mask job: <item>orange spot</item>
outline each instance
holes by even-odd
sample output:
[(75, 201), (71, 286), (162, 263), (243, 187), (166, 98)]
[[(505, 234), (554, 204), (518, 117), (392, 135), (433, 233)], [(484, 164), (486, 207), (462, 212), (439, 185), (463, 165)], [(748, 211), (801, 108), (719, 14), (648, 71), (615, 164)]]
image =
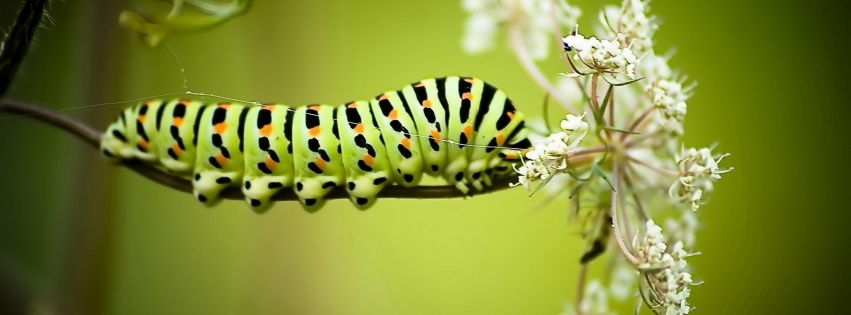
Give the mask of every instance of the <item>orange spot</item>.
[(175, 117), (172, 124), (177, 127), (179, 127), (181, 126), (183, 122), (183, 118), (179, 117)]
[(388, 98), (386, 94), (381, 94), (383, 95), (379, 96), (378, 100), (380, 101), (388, 99)]
[(354, 132), (361, 134), (364, 132), (364, 127), (363, 123), (362, 123), (355, 125)]
[(465, 78), (464, 81), (470, 83), (474, 83), (474, 80), (471, 78)]
[(357, 107), (357, 103), (353, 102), (348, 104), (347, 103), (347, 108), (355, 108)]
[(267, 157), (264, 159), (264, 163), (266, 167), (270, 170), (272, 170), (276, 167), (277, 163), (269, 157)]
[(217, 105), (219, 108), (223, 108), (225, 109), (229, 108), (231, 104), (224, 103), (220, 103)]
[(259, 132), (262, 136), (266, 136), (266, 137), (270, 136), (272, 132), (272, 128), (271, 124), (266, 124), (268, 125), (264, 125), (259, 131)]
[(422, 102), (422, 106), (428, 108), (430, 108), (432, 105), (431, 101), (427, 99), (423, 101)]
[(146, 150), (148, 150), (149, 146), (149, 144), (146, 140), (142, 139), (140, 139), (138, 143), (140, 146)]
[(180, 148), (178, 144), (174, 144), (171, 148), (176, 154), (179, 158), (181, 156), (183, 152), (181, 148)]
[(216, 155), (215, 158), (220, 166), (224, 167), (228, 160), (225, 156), (220, 153), (221, 154)]
[(497, 145), (501, 146), (504, 142), (505, 141), (505, 137), (503, 133), (498, 133), (496, 136), (496, 141)]
[(320, 111), (321, 107), (322, 106), (317, 105), (314, 105), (307, 107), (312, 110), (317, 111), (317, 112)]
[(214, 126), (214, 132), (217, 134), (223, 134), (227, 128), (227, 123), (222, 122), (215, 125)]
[(363, 158), (364, 163), (368, 165), (369, 166), (373, 166), (374, 162), (374, 158), (368, 154), (365, 154)]
[(472, 100), (473, 98), (471, 93), (470, 92), (466, 92), (462, 94), (462, 99)]
[(324, 170), (326, 166), (326, 161), (320, 158), (316, 158), (314, 162), (320, 169)]
[(515, 152), (507, 152), (509, 153), (505, 153), (506, 157), (506, 159), (509, 159), (514, 160), (519, 159), (519, 155)]
[(506, 112), (506, 115), (511, 119), (515, 118), (514, 117), (514, 113), (512, 112)]
[(473, 129), (471, 125), (467, 124), (464, 127), (463, 131), (464, 133), (467, 137), (468, 141), (472, 141), (472, 135)]
[(398, 111), (395, 109), (393, 109), (388, 115), (387, 117), (392, 120), (393, 120), (397, 119), (398, 115)]
[(402, 140), (400, 142), (405, 148), (410, 149), (411, 147), (411, 143), (410, 139), (406, 138), (402, 138)]
[(430, 132), (430, 136), (436, 140), (440, 140), (441, 139), (441, 135), (440, 134), (436, 129), (432, 129)]
[(138, 115), (138, 120), (143, 123), (145, 122), (146, 118), (146, 116), (144, 115), (140, 115), (139, 117)]
[(417, 88), (419, 87), (423, 87), (425, 85), (421, 82), (419, 82), (413, 86)]
[(147, 105), (149, 105), (151, 102), (151, 100), (145, 100), (147, 101), (143, 101), (142, 104)]
[(308, 132), (310, 136), (314, 137), (318, 137), (320, 135), (321, 129), (319, 126), (315, 126), (317, 127), (310, 128)]

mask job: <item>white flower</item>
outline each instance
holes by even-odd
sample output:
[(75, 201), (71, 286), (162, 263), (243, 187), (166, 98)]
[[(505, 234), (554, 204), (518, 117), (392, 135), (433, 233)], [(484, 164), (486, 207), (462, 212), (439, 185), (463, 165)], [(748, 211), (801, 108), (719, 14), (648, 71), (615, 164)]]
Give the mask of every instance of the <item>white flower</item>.
[(521, 167), (514, 166), (515, 172), (519, 174), (518, 183), (512, 184), (512, 186), (522, 185), (528, 190), (532, 190), (530, 183), (537, 179), (546, 180), (556, 173), (562, 172), (568, 168), (569, 164), (569, 156), (578, 146), (587, 133), (588, 127), (588, 123), (584, 121), (585, 113), (579, 117), (568, 113), (565, 120), (560, 123), (563, 132), (555, 132), (541, 141), (533, 143), (533, 147), (524, 154), (525, 159)]
[(614, 40), (602, 40), (592, 37), (587, 39), (581, 34), (575, 32), (563, 38), (563, 42), (569, 51), (575, 51), (573, 59), (593, 70), (602, 73), (608, 73), (614, 75), (622, 74), (632, 79), (635, 79), (635, 69), (638, 59), (627, 45), (622, 44), (619, 40), (623, 37), (619, 33)]
[(692, 211), (684, 211), (678, 220), (671, 218), (666, 219), (665, 224), (665, 228), (669, 233), (668, 241), (677, 240), (681, 240), (686, 248), (693, 248), (695, 243), (695, 236), (698, 225), (696, 214)]
[(676, 158), (680, 174), (679, 178), (669, 189), (669, 194), (675, 201), (691, 203), (692, 210), (698, 210), (700, 206), (706, 203), (704, 196), (713, 190), (713, 186), (712, 182), (720, 179), (722, 174), (726, 173), (734, 169), (733, 168), (725, 169), (720, 168), (719, 164), (728, 154), (724, 154), (715, 156), (711, 152), (711, 148), (703, 148), (699, 149), (691, 148), (687, 150), (683, 148), (680, 153)]
[(664, 308), (667, 314), (687, 314), (691, 309), (686, 300), (690, 295), (690, 290), (688, 286), (694, 284), (690, 273), (686, 272), (687, 264), (686, 259), (689, 255), (685, 251), (683, 242), (677, 242), (670, 247), (664, 242), (665, 238), (662, 234), (662, 229), (651, 220), (647, 220), (643, 238), (636, 237), (633, 243), (636, 253), (636, 257), (642, 262), (639, 267), (642, 273), (650, 275), (650, 277), (641, 277), (647, 283), (640, 287), (644, 293), (653, 296), (651, 300), (658, 301), (659, 305), (650, 305), (655, 308)]
[(613, 272), (609, 291), (616, 301), (623, 301), (633, 292), (635, 281), (638, 275), (638, 274), (633, 266), (627, 263), (619, 263), (615, 268)]
[(667, 130), (671, 131), (678, 135), (683, 133), (682, 125), (686, 114), (687, 108), (686, 101), (691, 95), (690, 91), (694, 86), (683, 87), (681, 82), (664, 79), (661, 79), (646, 88), (650, 96), (659, 116), (661, 125)]

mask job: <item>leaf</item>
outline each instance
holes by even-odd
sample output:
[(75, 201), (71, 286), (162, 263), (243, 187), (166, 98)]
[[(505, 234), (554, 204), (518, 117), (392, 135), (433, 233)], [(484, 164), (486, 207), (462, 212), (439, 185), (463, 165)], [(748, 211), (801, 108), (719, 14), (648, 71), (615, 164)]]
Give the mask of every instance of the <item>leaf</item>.
[(601, 176), (609, 185), (612, 190), (612, 191), (617, 192), (617, 191), (608, 178), (605, 174), (603, 170), (598, 166), (600, 165), (595, 164), (593, 167), (593, 172), (595, 172)]
[(610, 85), (606, 93), (602, 102), (602, 105), (599, 111), (600, 112), (595, 112), (595, 121), (597, 126), (600, 126), (601, 124), (602, 119), (605, 113), (609, 103), (609, 100), (611, 96), (613, 89), (614, 85)]

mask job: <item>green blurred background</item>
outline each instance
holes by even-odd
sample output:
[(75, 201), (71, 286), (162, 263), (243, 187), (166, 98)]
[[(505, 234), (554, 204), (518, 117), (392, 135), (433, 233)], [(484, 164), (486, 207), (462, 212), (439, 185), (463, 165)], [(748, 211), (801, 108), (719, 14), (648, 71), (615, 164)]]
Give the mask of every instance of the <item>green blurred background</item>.
[[(573, 295), (582, 243), (568, 223), (564, 199), (539, 209), (540, 195), (527, 200), (524, 191), (516, 189), (465, 200), (425, 201), (382, 200), (371, 211), (358, 212), (346, 201), (331, 202), (318, 213), (308, 214), (293, 202), (278, 203), (268, 214), (256, 215), (241, 202), (231, 201), (203, 210), (192, 197), (155, 184), (134, 173), (108, 164), (96, 151), (70, 135), (26, 118), (0, 119), (0, 264), (2, 288), (21, 282), (31, 289), (1, 296), (0, 305), (13, 305), (35, 295), (34, 309), (58, 308), (70, 314), (559, 314)], [(850, 310), (847, 263), (848, 194), (848, 102), (851, 90), (847, 88), (849, 16), (840, 1), (653, 1), (652, 10), (664, 21), (656, 37), (658, 50), (678, 49), (671, 64), (699, 83), (686, 120), (686, 145), (705, 146), (720, 141), (719, 150), (734, 153), (724, 164), (737, 168), (720, 182), (710, 204), (701, 209), (697, 249), (705, 254), (692, 259), (695, 277), (706, 282), (694, 290), (691, 300), (698, 314), (828, 313)], [(459, 1), (257, 1), (248, 13), (210, 31), (170, 36), (167, 40), (180, 59), (192, 90), (251, 100), (334, 104), (367, 97), (423, 78), (456, 74), (478, 76), (505, 90), (529, 116), (539, 116), (542, 93), (526, 75), (502, 41), (495, 51), (472, 57), (460, 49), (465, 14)], [(181, 69), (166, 46), (148, 50), (117, 24), (117, 14), (133, 5), (126, 1), (53, 1), (48, 12), (55, 23), (45, 23), (10, 92), (10, 97), (61, 109), (183, 91)], [(65, 112), (95, 126), (105, 127), (124, 105), (111, 105)], [(9, 25), (19, 1), (0, 1), (0, 25)], [(589, 26), (601, 1), (576, 1), (586, 13), (581, 23)], [(563, 70), (555, 58), (541, 66), (552, 74)], [(597, 275), (604, 264), (591, 266)]]

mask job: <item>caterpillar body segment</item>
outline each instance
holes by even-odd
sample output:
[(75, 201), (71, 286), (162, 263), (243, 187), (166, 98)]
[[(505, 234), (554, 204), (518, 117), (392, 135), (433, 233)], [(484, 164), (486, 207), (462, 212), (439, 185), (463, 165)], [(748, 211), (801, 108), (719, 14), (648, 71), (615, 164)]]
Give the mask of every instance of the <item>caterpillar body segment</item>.
[(217, 204), (221, 190), (229, 186), (240, 186), (248, 205), (261, 212), (271, 206), (271, 197), (281, 189), (293, 189), (305, 209), (316, 210), (324, 204), (324, 196), (337, 186), (344, 186), (353, 204), (361, 210), (373, 205), (379, 192), (388, 184), (416, 186), (425, 174), (439, 176), (465, 193), (481, 190), (491, 185), (492, 178), (510, 174), (512, 161), (520, 157), (518, 151), (530, 147), (522, 115), (502, 91), (478, 79), (465, 77), (445, 77), (414, 82), (397, 91), (385, 92), (370, 100), (351, 102), (337, 106), (325, 105), (288, 106), (283, 104), (249, 105), (234, 103), (204, 104), (198, 101), (180, 100), (150, 100), (126, 109), (107, 129), (101, 141), (102, 152), (109, 157), (120, 159), (138, 159), (172, 173), (192, 180), (195, 197), (206, 206)]

